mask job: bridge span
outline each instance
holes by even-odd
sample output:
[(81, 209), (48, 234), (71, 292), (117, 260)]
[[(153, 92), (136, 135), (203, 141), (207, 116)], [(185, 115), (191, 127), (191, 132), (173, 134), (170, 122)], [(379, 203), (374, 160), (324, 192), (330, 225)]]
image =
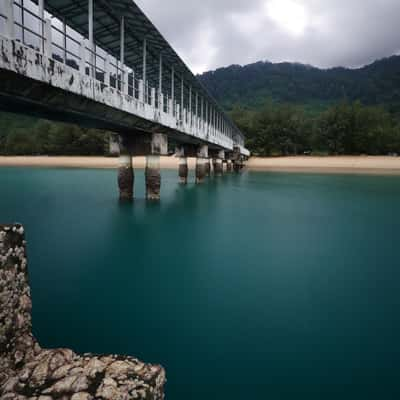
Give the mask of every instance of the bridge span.
[(224, 162), (227, 170), (239, 170), (249, 153), (244, 144), (244, 136), (137, 5), (131, 0), (0, 0), (0, 108), (8, 111), (33, 115), (110, 131), (116, 134), (109, 147), (120, 154), (119, 185), (121, 199), (132, 199), (134, 175), (131, 156), (147, 155), (146, 174), (147, 199), (159, 199), (161, 185), (159, 156), (174, 153), (180, 158), (179, 175), (182, 183), (188, 182), (187, 156), (197, 157), (196, 180), (200, 183), (210, 171), (210, 159), (214, 160), (214, 174), (222, 174)]

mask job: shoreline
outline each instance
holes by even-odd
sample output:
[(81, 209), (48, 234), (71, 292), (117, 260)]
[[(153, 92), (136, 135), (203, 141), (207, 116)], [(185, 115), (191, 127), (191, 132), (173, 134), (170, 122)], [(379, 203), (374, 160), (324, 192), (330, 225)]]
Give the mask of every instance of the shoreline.
[[(246, 163), (246, 169), (250, 171), (269, 171), (297, 173), (317, 173), (336, 174), (340, 173), (351, 174), (370, 174), (393, 175), (400, 175), (400, 157), (380, 156), (328, 156), (324, 157), (302, 156), (295, 157), (282, 157), (270, 158), (252, 157)], [(43, 167), (113, 169), (118, 168), (119, 161), (118, 157), (76, 156), (0, 156), (0, 167)], [(178, 169), (179, 158), (172, 157), (161, 157), (160, 163), (161, 169)], [(141, 169), (145, 167), (145, 157), (133, 157), (133, 167)], [(188, 158), (189, 169), (195, 167), (195, 158)]]

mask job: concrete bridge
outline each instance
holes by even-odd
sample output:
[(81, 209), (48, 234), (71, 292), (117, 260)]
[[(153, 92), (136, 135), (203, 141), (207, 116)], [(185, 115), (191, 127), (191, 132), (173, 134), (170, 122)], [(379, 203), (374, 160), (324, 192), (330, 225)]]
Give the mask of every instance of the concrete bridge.
[(216, 175), (222, 174), (225, 163), (227, 170), (239, 170), (250, 153), (244, 146), (244, 136), (189, 69), (155, 27), (132, 0), (0, 0), (0, 108), (7, 111), (33, 115), (110, 131), (116, 133), (110, 147), (120, 154), (120, 166), (118, 179), (121, 199), (132, 200), (134, 175), (131, 156), (142, 155), (147, 156), (146, 171), (146, 191), (148, 199), (158, 199), (160, 195), (160, 155), (176, 154), (180, 159), (179, 176), (182, 183), (186, 183), (188, 175), (187, 156), (196, 157), (196, 181), (200, 183), (210, 171), (210, 159)]

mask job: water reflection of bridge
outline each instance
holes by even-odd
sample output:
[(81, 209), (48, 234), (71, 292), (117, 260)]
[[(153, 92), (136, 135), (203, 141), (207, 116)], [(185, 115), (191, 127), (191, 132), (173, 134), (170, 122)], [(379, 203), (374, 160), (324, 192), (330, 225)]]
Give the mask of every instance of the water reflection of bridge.
[(155, 27), (132, 0), (115, 0), (111, 2), (102, 0), (3, 0), (0, 4), (0, 107), (13, 112), (28, 113), (56, 120), (73, 122), (111, 131), (117, 134), (111, 144), (112, 149), (120, 153), (119, 183), (121, 198), (131, 199), (133, 195), (133, 182), (132, 155), (147, 155), (146, 184), (148, 198), (159, 198), (160, 187), (159, 156), (171, 153), (169, 149), (173, 147), (180, 158), (179, 174), (183, 183), (187, 180), (187, 156), (197, 156), (196, 181), (201, 182), (210, 169), (210, 157), (217, 175), (222, 173), (224, 161), (228, 170), (239, 169), (243, 159), (250, 154), (244, 146), (244, 136), (193, 74)]

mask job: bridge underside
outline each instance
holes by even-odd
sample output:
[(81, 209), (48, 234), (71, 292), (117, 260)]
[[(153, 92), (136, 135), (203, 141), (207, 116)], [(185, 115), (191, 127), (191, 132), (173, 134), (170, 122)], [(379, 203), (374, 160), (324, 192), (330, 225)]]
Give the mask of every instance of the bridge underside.
[[(201, 145), (202, 141), (154, 122), (106, 105), (79, 95), (74, 94), (40, 81), (34, 80), (22, 75), (6, 70), (1, 70), (0, 101), (0, 110), (23, 114), (60, 122), (72, 123), (89, 128), (104, 130), (126, 135), (138, 135), (148, 133), (163, 133), (168, 135), (172, 142), (181, 143), (187, 143)], [(220, 147), (211, 145), (212, 150)]]
[[(122, 63), (122, 74), (112, 75), (108, 69), (111, 64), (107, 61), (102, 78), (92, 68), (97, 68), (91, 61), (91, 51), (86, 44), (86, 38), (80, 45), (79, 69), (64, 60), (55, 59), (52, 50), (51, 20), (45, 19), (44, 50), (28, 45), (13, 36), (13, 0), (8, 0), (8, 35), (0, 37), (0, 109), (17, 113), (27, 114), (52, 120), (73, 123), (114, 133), (110, 139), (110, 148), (120, 155), (119, 184), (121, 199), (131, 200), (133, 196), (134, 173), (132, 166), (132, 156), (143, 155), (147, 156), (146, 173), (146, 191), (148, 199), (158, 199), (160, 195), (160, 156), (171, 154), (170, 150), (174, 145), (175, 153), (180, 159), (179, 175), (182, 182), (187, 182), (187, 156), (197, 157), (196, 182), (201, 183), (210, 170), (210, 158), (213, 159), (214, 172), (218, 177), (223, 171), (223, 161), (232, 161), (237, 172), (249, 151), (243, 147), (243, 137), (217, 109), (210, 106), (203, 108), (203, 99), (199, 110), (197, 102), (193, 105), (192, 86), (189, 91), (189, 105), (185, 100), (183, 80), (181, 86), (181, 103), (177, 103), (174, 97), (169, 98), (161, 92), (161, 75), (158, 91), (148, 86), (146, 79), (140, 80), (137, 85), (130, 86)], [(146, 45), (144, 47), (144, 59), (146, 59)]]

